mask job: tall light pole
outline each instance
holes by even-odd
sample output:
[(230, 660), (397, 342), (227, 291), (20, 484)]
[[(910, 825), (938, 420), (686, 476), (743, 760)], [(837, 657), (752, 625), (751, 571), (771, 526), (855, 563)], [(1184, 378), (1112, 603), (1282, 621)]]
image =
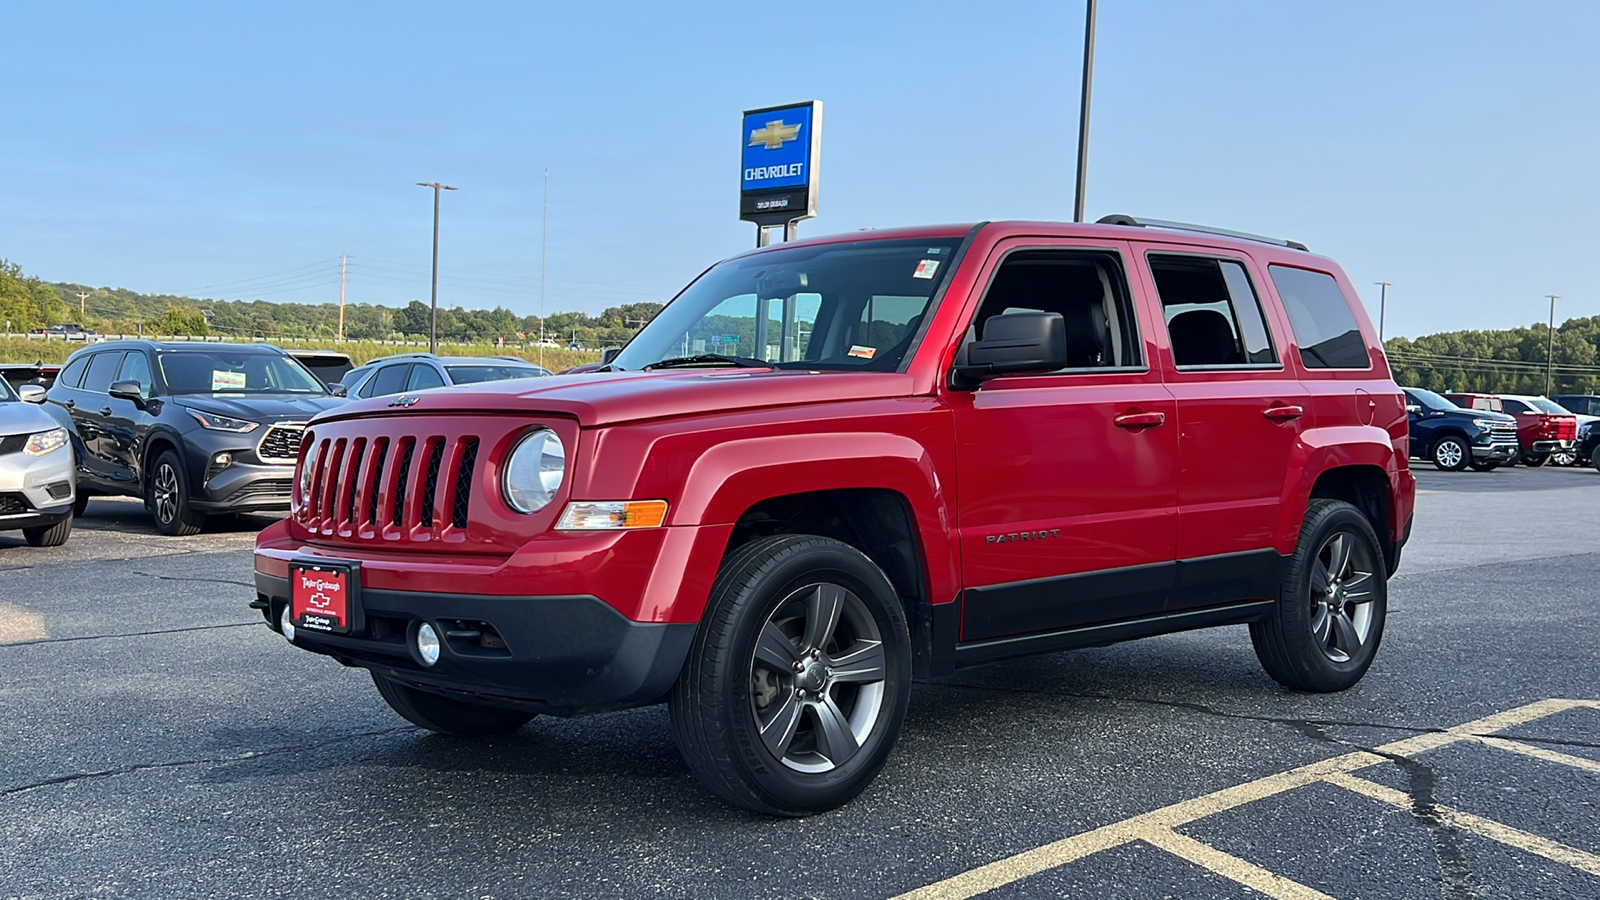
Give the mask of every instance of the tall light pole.
[(547, 167), (544, 174), (543, 209), (541, 231), (541, 267), (540, 290), (540, 331), (539, 364), (543, 367), (546, 338), (546, 308), (545, 297), (547, 258), (548, 196), (549, 172)]
[(1082, 222), (1084, 218), (1084, 199), (1086, 184), (1086, 171), (1094, 47), (1097, 0), (1087, 0), (1080, 107), (1080, 115), (1074, 214), (1074, 222)]
[(441, 191), (446, 190), (455, 191), (459, 188), (435, 182), (418, 184), (419, 186), (430, 187), (434, 192), (432, 271), (431, 304), (429, 342), (429, 353), (436, 353), (437, 291), (440, 202)]
[(1383, 343), (1384, 339), (1384, 331), (1386, 308), (1386, 290), (1392, 283), (1384, 281), (1374, 283), (1380, 286), (1380, 347)]
[(1547, 376), (1544, 394), (1547, 398), (1552, 391), (1553, 371), (1553, 349), (1555, 301), (1559, 299), (1558, 295), (1546, 295), (1550, 302), (1549, 334), (1547, 348)]

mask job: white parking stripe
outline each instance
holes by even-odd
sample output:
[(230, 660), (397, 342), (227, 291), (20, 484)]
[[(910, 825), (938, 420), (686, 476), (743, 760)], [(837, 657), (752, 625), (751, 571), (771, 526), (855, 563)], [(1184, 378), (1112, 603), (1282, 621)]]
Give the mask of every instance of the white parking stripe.
[[(1388, 743), (1371, 752), (1357, 751), (1184, 801), (1013, 855), (897, 896), (896, 900), (963, 900), (1100, 852), (1141, 839), (1158, 847), (1163, 833), (1197, 820), (1300, 787), (1337, 778), (1389, 761), (1392, 756), (1410, 756), (1482, 736), (1576, 708), (1600, 709), (1600, 700), (1546, 699), (1484, 717), (1441, 732), (1426, 733)], [(1591, 855), (1546, 840), (1538, 845), (1546, 850), (1583, 863), (1567, 863), (1586, 872)], [(1475, 822), (1499, 826), (1499, 837), (1524, 841), (1510, 844), (1527, 849), (1543, 839), (1486, 820), (1469, 817)], [(1304, 894), (1277, 894), (1251, 884), (1254, 888), (1275, 897), (1320, 896)], [(1311, 890), (1285, 879), (1295, 889)]]
[[(1461, 829), (1569, 866), (1600, 877), (1600, 857), (1520, 830), (1502, 823), (1436, 804), (1435, 809), (1441, 821)], [(1412, 806), (1411, 798), (1403, 792), (1350, 775), (1333, 775), (1328, 777), (1327, 782), (1385, 803), (1409, 810)]]

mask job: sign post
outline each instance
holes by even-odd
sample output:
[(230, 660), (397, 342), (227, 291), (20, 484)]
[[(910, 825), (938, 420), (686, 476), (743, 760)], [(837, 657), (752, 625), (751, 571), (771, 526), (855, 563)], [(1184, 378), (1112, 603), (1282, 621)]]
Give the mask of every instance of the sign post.
[(816, 216), (822, 109), (821, 100), (746, 111), (743, 115), (740, 206), (740, 219), (757, 224), (757, 247), (769, 244), (768, 229), (783, 225), (785, 241), (794, 240), (797, 222)]

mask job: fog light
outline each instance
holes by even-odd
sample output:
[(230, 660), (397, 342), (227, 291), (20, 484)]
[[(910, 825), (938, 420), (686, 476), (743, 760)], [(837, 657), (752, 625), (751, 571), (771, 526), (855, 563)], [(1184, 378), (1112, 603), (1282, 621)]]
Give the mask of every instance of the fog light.
[(280, 630), (287, 640), (294, 642), (296, 629), (292, 621), (290, 605), (285, 603), (280, 616)]
[(416, 636), (416, 646), (420, 657), (425, 665), (432, 666), (438, 661), (440, 654), (440, 643), (438, 635), (432, 625), (424, 622), (418, 629)]

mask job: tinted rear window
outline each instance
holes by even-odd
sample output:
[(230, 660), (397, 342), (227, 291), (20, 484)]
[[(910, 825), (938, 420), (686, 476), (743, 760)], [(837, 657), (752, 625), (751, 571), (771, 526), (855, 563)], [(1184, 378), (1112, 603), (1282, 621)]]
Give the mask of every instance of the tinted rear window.
[(1301, 353), (1303, 364), (1308, 368), (1370, 369), (1371, 364), (1366, 345), (1349, 305), (1333, 277), (1326, 273), (1284, 266), (1273, 265), (1268, 269), (1287, 312)]
[(103, 352), (94, 356), (83, 384), (84, 390), (100, 393), (107, 393), (124, 355), (124, 352)]

